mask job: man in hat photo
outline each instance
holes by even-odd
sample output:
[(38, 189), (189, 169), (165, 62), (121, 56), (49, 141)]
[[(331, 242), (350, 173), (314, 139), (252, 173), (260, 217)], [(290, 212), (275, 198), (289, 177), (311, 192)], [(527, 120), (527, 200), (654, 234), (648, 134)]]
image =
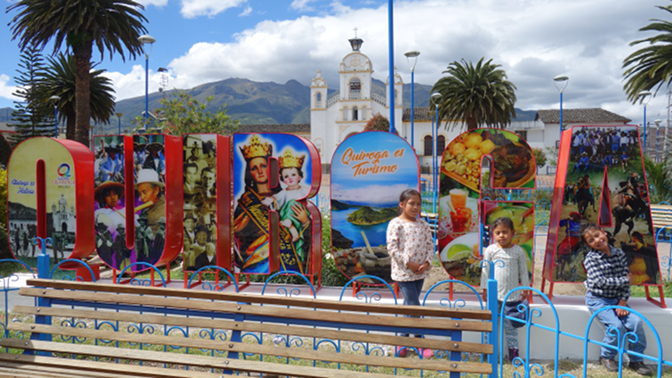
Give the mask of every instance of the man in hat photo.
[(192, 212), (186, 212), (183, 220), (184, 226), (184, 251), (188, 250), (191, 245), (195, 243), (196, 236), (195, 231), (196, 220)]
[(199, 224), (196, 228), (196, 243), (191, 246), (188, 262), (191, 264), (187, 266), (187, 271), (194, 271), (208, 265), (213, 265), (216, 261), (216, 249), (213, 243), (208, 241), (209, 235), (207, 228), (203, 225)]
[(150, 260), (151, 247), (153, 243), (154, 235), (152, 231), (148, 225), (146, 214), (141, 213), (138, 219), (138, 223), (135, 228), (135, 235), (136, 239), (135, 242), (136, 262), (144, 262), (151, 263)]
[(147, 154), (145, 150), (146, 146), (146, 141), (144, 137), (140, 136), (134, 136), (134, 160), (135, 172), (139, 171), (142, 167), (147, 157)]
[(112, 235), (108, 228), (112, 225), (109, 217), (103, 214), (99, 214), (96, 218), (96, 236), (95, 234), (96, 247), (98, 254), (101, 259), (106, 262), (110, 262), (112, 260), (113, 248), (113, 244)]
[(143, 169), (151, 169), (157, 172), (158, 175), (163, 178), (162, 182), (165, 181), (165, 159), (162, 153), (164, 146), (160, 143), (156, 142), (152, 142), (146, 146), (147, 157), (144, 161), (143, 165)]
[(114, 261), (116, 264), (114, 267), (118, 270), (122, 270), (125, 266), (129, 264), (130, 262), (131, 249), (127, 248), (126, 241), (125, 226), (123, 223), (119, 223), (116, 228), (117, 234), (114, 240), (113, 246), (114, 254)]
[(208, 163), (204, 158), (201, 145), (194, 140), (191, 147), (191, 152), (190, 156), (186, 159), (185, 163), (190, 163), (195, 164), (198, 168), (198, 172), (201, 172), (203, 169), (208, 167)]
[(149, 260), (153, 264), (157, 262), (163, 254), (165, 242), (165, 237), (166, 221), (165, 217), (161, 217), (158, 222), (159, 226), (158, 231), (154, 235), (154, 239)]
[(139, 206), (141, 210), (140, 215), (146, 215), (147, 223), (153, 234), (156, 234), (159, 228), (158, 222), (160, 218), (166, 216), (166, 206), (165, 199), (162, 192), (164, 187), (163, 183), (159, 181), (158, 173), (151, 169), (141, 169), (138, 174), (136, 189), (143, 205)]

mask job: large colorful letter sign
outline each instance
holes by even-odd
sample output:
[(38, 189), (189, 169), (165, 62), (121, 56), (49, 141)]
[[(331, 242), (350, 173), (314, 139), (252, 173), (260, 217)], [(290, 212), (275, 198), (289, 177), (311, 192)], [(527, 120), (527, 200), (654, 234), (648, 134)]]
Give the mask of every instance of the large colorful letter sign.
[(307, 199), (317, 194), (321, 181), (321, 165), (316, 148), (303, 138), (289, 134), (269, 134), (234, 134), (233, 141), (234, 165), (234, 259), (236, 272), (243, 273), (268, 274), (276, 270), (297, 272), (310, 275), (315, 264), (314, 259), (321, 259), (321, 248), (313, 244), (313, 233), (320, 229), (321, 219), (316, 218), (306, 203)]
[[(490, 222), (492, 213), (514, 216), (521, 215), (527, 210), (521, 205), (513, 205), (509, 208), (502, 202), (488, 207), (484, 218), (479, 217), (481, 210), (479, 202), (488, 198), (482, 194), (481, 182), (485, 181), (493, 189), (534, 189), (536, 168), (533, 152), (527, 143), (517, 135), (509, 131), (496, 129), (478, 129), (463, 133), (449, 143), (443, 154), (441, 165), (438, 232), (440, 256), (442, 264), (451, 277), (475, 285), (480, 285), (481, 261), (479, 238), (479, 219)], [(482, 174), (482, 159), (490, 159), (490, 169)], [(528, 251), (528, 265), (531, 269), (531, 251)], [(527, 233), (534, 230), (522, 229), (515, 231)], [(521, 218), (521, 226), (527, 223)]]
[(563, 133), (556, 177), (544, 265), (543, 278), (551, 283), (551, 291), (554, 282), (577, 283), (585, 281), (586, 273), (582, 264), (587, 248), (581, 241), (578, 233), (579, 223), (583, 220), (595, 223), (607, 231), (612, 245), (623, 249), (628, 259), (629, 268), (636, 285), (661, 285), (660, 268), (651, 218), (648, 191), (637, 126), (626, 125), (605, 127), (589, 126), (576, 126)]
[(387, 282), (391, 282), (391, 261), (386, 249), (386, 232), (389, 221), (396, 217), (401, 193), (408, 188), (419, 189), (419, 167), (417, 157), (408, 142), (396, 135), (385, 132), (364, 132), (350, 136), (339, 145), (332, 158), (331, 173), (331, 216), (333, 256), (338, 267), (349, 278), (365, 275), (377, 276)]
[(11, 250), (15, 258), (23, 260), (35, 257), (40, 253), (31, 241), (33, 237), (51, 237), (53, 242), (46, 253), (55, 258), (66, 258), (80, 259), (89, 255), (94, 249), (94, 224), (93, 211), (88, 211), (93, 203), (94, 195), (91, 184), (93, 180), (93, 158), (88, 148), (74, 141), (38, 137), (26, 140), (15, 147), (8, 165), (8, 234)]
[(231, 213), (230, 208), (231, 199), (229, 178), (231, 173), (230, 144), (230, 137), (226, 137), (215, 134), (188, 134), (183, 137), (183, 213), (184, 235), (183, 270), (188, 271), (195, 271), (206, 266), (219, 266), (231, 270), (231, 256), (230, 252), (231, 242), (229, 222)]
[[(181, 138), (161, 135), (137, 135), (132, 137), (116, 135), (94, 137), (95, 169), (94, 182), (95, 188), (94, 193), (95, 201), (94, 208), (96, 249), (101, 260), (109, 266), (117, 270), (123, 269), (129, 264), (141, 262), (153, 265), (172, 261), (182, 248), (181, 231), (181, 220), (178, 214), (166, 210), (181, 202), (181, 191), (179, 185), (167, 185), (167, 183), (179, 181), (181, 161)], [(148, 269), (146, 265), (139, 264), (132, 267), (134, 271)]]

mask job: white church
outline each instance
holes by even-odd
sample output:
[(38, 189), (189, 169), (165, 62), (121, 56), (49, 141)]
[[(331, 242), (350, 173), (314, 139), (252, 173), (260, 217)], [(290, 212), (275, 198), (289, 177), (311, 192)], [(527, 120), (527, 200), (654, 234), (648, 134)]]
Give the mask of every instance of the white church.
[[(373, 66), (370, 59), (360, 51), (363, 40), (355, 37), (349, 40), (352, 51), (344, 57), (339, 66), (339, 91), (332, 98), (328, 98), (328, 84), (319, 71), (311, 83), (310, 138), (320, 152), (323, 164), (329, 163), (337, 146), (350, 135), (363, 131), (366, 124), (375, 114), (379, 113), (389, 119), (389, 107), (392, 102), (390, 94), (390, 81), (388, 76), (386, 83), (386, 98), (372, 92), (372, 82)], [(427, 107), (416, 107), (414, 118), (414, 146), (418, 155), (431, 157), (431, 145), (432, 141), (431, 122)], [(393, 86), (395, 113), (395, 124), (400, 136), (411, 142), (410, 109), (403, 109), (402, 99), (403, 81), (395, 71)], [(439, 131), (438, 144), (438, 151), (443, 151), (447, 139), (457, 136), (459, 132), (446, 132), (443, 128)], [(431, 166), (431, 158), (422, 160), (422, 166)]]

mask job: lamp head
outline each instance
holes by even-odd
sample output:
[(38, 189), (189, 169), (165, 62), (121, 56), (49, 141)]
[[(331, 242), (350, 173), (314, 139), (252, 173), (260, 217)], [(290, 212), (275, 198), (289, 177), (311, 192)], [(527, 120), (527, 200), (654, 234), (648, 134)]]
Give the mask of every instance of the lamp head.
[(60, 96), (56, 95), (52, 96), (49, 99), (52, 103), (55, 108), (58, 104), (61, 98)]
[(407, 61), (411, 70), (411, 72), (414, 72), (415, 66), (417, 62), (417, 59), (420, 54), (420, 52), (416, 50), (410, 50), (406, 52), (403, 54), (407, 57)]
[(145, 52), (146, 58), (147, 60), (150, 53), (151, 53), (151, 49), (154, 42), (156, 42), (156, 39), (149, 35), (143, 35), (138, 38), (138, 41), (142, 43), (143, 44), (149, 44), (150, 48), (149, 47), (149, 52)]
[(149, 35), (143, 35), (138, 38), (138, 41), (144, 44), (152, 44), (157, 41), (156, 40), (156, 39)]
[(438, 92), (435, 92), (430, 95), (430, 100), (434, 105), (438, 105), (436, 104), (441, 101), (442, 97), (442, 94)]
[[(568, 76), (563, 75), (559, 75), (553, 78), (554, 82), (554, 84), (558, 90), (562, 93), (563, 93), (568, 84), (568, 80), (569, 80)], [(564, 84), (564, 85), (561, 84), (565, 83)]]
[(120, 117), (124, 115), (123, 114), (122, 112), (116, 112), (115, 114), (118, 118), (122, 118)]
[(648, 91), (641, 91), (638, 95), (639, 98), (641, 98), (641, 103), (645, 106), (647, 106), (652, 97), (652, 92)]

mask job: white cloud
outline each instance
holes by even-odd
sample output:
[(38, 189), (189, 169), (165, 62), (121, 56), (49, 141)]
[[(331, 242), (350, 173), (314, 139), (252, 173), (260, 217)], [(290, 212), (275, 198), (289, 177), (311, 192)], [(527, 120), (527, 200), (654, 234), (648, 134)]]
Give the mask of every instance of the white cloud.
[(168, 2), (168, 0), (137, 0), (135, 1), (145, 6), (146, 7), (150, 5), (155, 5), (153, 6), (161, 7), (165, 6)]
[(10, 77), (4, 74), (0, 74), (0, 97), (13, 101), (20, 99), (16, 97), (12, 93), (16, 91), (17, 87), (8, 85), (9, 80), (10, 82)]
[(249, 6), (245, 8), (246, 9), (237, 16), (242, 17), (243, 17), (247, 16), (251, 14), (253, 9), (251, 8), (253, 7)]
[(314, 9), (310, 6), (308, 4), (317, 1), (315, 0), (293, 0), (293, 1), (290, 5), (291, 8), (296, 10), (299, 11), (304, 12), (313, 11)]
[[(559, 108), (559, 96), (551, 78), (560, 74), (568, 75), (570, 80), (564, 95), (564, 107), (603, 107), (641, 123), (641, 107), (628, 104), (623, 91), (622, 61), (637, 48), (630, 47), (628, 42), (651, 35), (637, 31), (653, 18), (665, 17), (655, 6), (658, 0), (568, 0), (560, 2), (549, 0), (476, 0), (466, 1), (408, 0), (395, 2), (395, 64), (404, 81), (410, 83), (410, 72), (403, 53), (411, 48), (420, 51), (415, 73), (416, 83), (433, 84), (451, 62), (463, 59), (474, 62), (483, 57), (503, 66), (512, 82), (517, 85), (518, 107), (525, 109)], [(354, 28), (358, 27), (358, 36), (364, 40), (362, 50), (373, 62), (374, 77), (384, 81), (388, 74), (387, 5), (371, 8), (353, 9), (336, 1), (331, 4), (329, 14), (277, 21), (266, 20), (236, 34), (233, 42), (198, 42), (167, 66), (171, 71), (171, 80), (191, 87), (208, 82), (233, 77), (242, 77), (257, 81), (272, 81), (282, 83), (294, 78), (307, 86), (317, 70), (321, 70), (331, 88), (338, 88), (338, 63), (351, 50), (346, 39), (354, 37)], [(244, 0), (182, 0), (184, 16), (212, 15), (242, 4)], [(144, 75), (119, 74), (126, 82), (117, 84), (119, 98), (125, 98), (126, 93), (144, 93)], [(661, 119), (666, 117), (664, 89), (649, 105), (649, 114), (663, 112)], [(308, 0), (295, 0), (291, 6), (301, 7), (310, 6)]]
[(230, 8), (237, 7), (247, 2), (247, 0), (181, 0), (182, 7), (181, 10), (182, 15), (187, 18), (193, 18), (199, 16), (204, 16), (212, 17)]

